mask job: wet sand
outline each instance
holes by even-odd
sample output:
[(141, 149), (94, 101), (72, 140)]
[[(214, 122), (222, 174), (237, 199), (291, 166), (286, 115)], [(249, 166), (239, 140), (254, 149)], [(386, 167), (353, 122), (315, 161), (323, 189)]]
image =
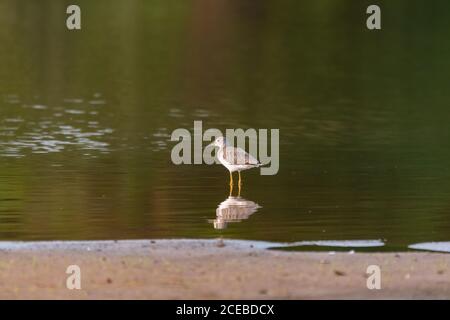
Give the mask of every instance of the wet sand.
[[(292, 252), (266, 249), (267, 243), (220, 240), (139, 240), (135, 241), (67, 242), (0, 242), (0, 299), (336, 299), (351, 299), (355, 298), (370, 299), (450, 299), (450, 255), (442, 253), (416, 252), (384, 253), (366, 253)], [(69, 265), (78, 265), (81, 269), (81, 290), (70, 290), (66, 288), (66, 270)], [(381, 290), (369, 290), (366, 285), (368, 265), (379, 265), (382, 273)]]

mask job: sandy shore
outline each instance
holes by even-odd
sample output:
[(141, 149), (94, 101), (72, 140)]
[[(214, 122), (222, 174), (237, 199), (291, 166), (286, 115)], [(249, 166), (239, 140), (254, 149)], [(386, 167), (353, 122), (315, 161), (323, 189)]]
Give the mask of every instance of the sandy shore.
[[(420, 252), (390, 253), (366, 253), (292, 252), (267, 250), (267, 243), (221, 240), (140, 240), (136, 241), (61, 242), (0, 242), (0, 299), (198, 299), (323, 299), (336, 298), (341, 299), (354, 298), (377, 299), (386, 298), (429, 299), (433, 298), (450, 299), (450, 254)], [(368, 290), (366, 284), (367, 277), (366, 270), (368, 265), (379, 265), (382, 273), (381, 290)], [(66, 288), (66, 270), (69, 265), (78, 265), (81, 269), (81, 290), (70, 290)]]

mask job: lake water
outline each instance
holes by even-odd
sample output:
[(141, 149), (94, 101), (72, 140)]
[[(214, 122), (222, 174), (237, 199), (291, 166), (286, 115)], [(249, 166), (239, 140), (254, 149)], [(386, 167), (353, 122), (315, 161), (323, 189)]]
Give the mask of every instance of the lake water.
[[(78, 1), (82, 11), (82, 31), (67, 31), (65, 7), (63, 1), (0, 1), (0, 240), (47, 240), (171, 238), (229, 238), (284, 242), (381, 239), (386, 245), (376, 250), (407, 250), (408, 245), (419, 242), (448, 241), (450, 236), (450, 58), (450, 6), (449, 2), (403, 1), (382, 4), (382, 31), (368, 31), (365, 26), (366, 1), (143, 1)], [(192, 128), (194, 120), (202, 120), (204, 128), (280, 128), (280, 171), (274, 176), (260, 176), (258, 169), (243, 172), (242, 199), (228, 199), (228, 173), (222, 165), (174, 165), (171, 161), (170, 133), (177, 128)]]

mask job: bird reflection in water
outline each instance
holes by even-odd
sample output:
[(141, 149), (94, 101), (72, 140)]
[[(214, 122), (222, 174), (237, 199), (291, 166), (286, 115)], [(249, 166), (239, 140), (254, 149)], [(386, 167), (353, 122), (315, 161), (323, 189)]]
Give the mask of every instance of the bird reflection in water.
[(225, 229), (228, 223), (233, 222), (239, 222), (243, 220), (247, 219), (258, 210), (261, 206), (254, 202), (243, 198), (239, 196), (236, 197), (230, 196), (220, 204), (216, 210), (216, 219), (212, 220), (215, 229)]

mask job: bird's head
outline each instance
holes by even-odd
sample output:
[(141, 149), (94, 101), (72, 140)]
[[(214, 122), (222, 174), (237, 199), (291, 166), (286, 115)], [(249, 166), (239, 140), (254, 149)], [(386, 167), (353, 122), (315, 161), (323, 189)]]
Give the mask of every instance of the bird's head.
[(225, 138), (221, 136), (222, 137), (217, 137), (212, 144), (212, 145), (220, 148), (224, 146), (225, 146), (226, 142)]

